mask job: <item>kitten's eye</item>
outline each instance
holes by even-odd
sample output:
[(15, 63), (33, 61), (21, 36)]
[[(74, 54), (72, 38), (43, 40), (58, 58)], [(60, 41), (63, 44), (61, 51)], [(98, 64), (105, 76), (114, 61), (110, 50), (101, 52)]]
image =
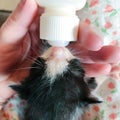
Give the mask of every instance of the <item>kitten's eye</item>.
[(77, 77), (84, 77), (85, 72), (81, 65), (80, 61), (77, 59), (71, 59), (73, 60), (69, 61), (69, 63), (68, 67), (72, 74)]
[(42, 40), (41, 38), (42, 46), (42, 54), (44, 52), (51, 47), (46, 40)]
[(69, 64), (73, 65), (74, 66), (80, 66), (81, 64), (79, 60), (77, 59), (73, 59), (71, 60), (70, 60)]

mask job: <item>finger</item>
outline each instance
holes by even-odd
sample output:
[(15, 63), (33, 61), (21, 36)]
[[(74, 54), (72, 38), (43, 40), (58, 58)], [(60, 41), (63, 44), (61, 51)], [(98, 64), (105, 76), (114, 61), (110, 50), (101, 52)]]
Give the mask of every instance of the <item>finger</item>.
[(33, 0), (22, 0), (19, 4), (15, 10), (3, 25), (0, 30), (0, 39), (2, 44), (2, 42), (5, 43), (14, 43), (24, 37), (24, 36), (27, 32), (28, 28), (32, 22), (34, 18), (36, 15), (38, 8), (38, 7), (35, 1)]
[(92, 60), (96, 62), (103, 62), (106, 63), (104, 62), (112, 63), (116, 63), (120, 61), (120, 47), (118, 46), (114, 46), (110, 45), (112, 46), (106, 46), (102, 47), (99, 51), (89, 51), (89, 55)]
[(83, 64), (83, 68), (85, 69), (86, 73), (87, 76), (91, 77), (95, 77), (103, 75), (106, 75), (110, 73), (111, 69), (111, 65), (109, 64), (101, 64), (95, 63), (93, 64)]
[(42, 43), (40, 39), (39, 32), (40, 34), (39, 27), (40, 29), (39, 25), (40, 26), (39, 22), (40, 24), (40, 16), (44, 11), (44, 9), (40, 7), (38, 11), (37, 16), (32, 23), (29, 28), (29, 33), (32, 41), (31, 42), (31, 52), (30, 50), (31, 54), (30, 53), (31, 57), (35, 57), (39, 55), (41, 54), (39, 53), (43, 50), (41, 50)]
[(94, 51), (98, 50), (102, 47), (103, 43), (102, 40), (99, 35), (98, 35), (90, 28), (91, 27), (85, 24), (86, 23), (81, 23), (80, 26), (78, 34), (78, 42), (86, 48), (86, 49)]
[(93, 59), (92, 61), (89, 55), (89, 51), (85, 48), (79, 44), (73, 43), (72, 45), (71, 43), (68, 47), (71, 51), (73, 55), (80, 59), (81, 63), (94, 63)]

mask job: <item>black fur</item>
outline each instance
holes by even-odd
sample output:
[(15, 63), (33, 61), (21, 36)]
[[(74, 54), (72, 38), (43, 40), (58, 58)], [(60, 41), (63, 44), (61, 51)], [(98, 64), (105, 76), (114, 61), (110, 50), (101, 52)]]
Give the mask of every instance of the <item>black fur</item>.
[[(19, 85), (15, 86), (11, 86), (13, 89), (17, 91), (21, 98), (26, 100), (28, 104), (27, 107), (27, 112), (25, 116), (25, 120), (73, 120), (72, 117), (75, 113), (75, 111), (77, 107), (81, 109), (84, 113), (85, 108), (90, 104), (99, 103), (98, 99), (91, 96), (90, 90), (89, 86), (84, 80), (85, 73), (79, 61), (80, 60), (74, 59), (70, 61), (69, 60), (69, 64), (67, 70), (61, 74), (56, 75), (56, 77), (53, 83), (51, 84), (50, 85), (50, 80), (51, 78), (47, 76), (45, 72), (47, 68), (46, 61), (39, 57), (33, 65), (31, 70), (30, 75), (26, 80)], [(39, 62), (40, 66), (37, 66)], [(78, 120), (78, 119), (79, 118), (75, 119)], [(38, 68), (33, 68), (36, 67)]]

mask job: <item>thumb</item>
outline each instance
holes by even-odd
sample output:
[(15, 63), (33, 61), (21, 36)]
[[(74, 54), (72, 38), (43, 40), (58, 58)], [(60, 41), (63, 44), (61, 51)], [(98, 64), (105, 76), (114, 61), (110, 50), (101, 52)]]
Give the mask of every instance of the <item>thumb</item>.
[(15, 43), (24, 37), (28, 30), (28, 28), (32, 22), (35, 17), (37, 13), (38, 8), (36, 3), (35, 0), (21, 0), (21, 1), (18, 5), (15, 10), (6, 21), (0, 29), (0, 42), (3, 43)]

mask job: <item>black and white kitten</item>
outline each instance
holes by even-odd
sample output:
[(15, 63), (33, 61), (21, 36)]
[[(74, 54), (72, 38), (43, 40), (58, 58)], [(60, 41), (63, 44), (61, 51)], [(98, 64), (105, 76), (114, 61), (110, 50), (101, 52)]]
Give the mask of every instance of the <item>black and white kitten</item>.
[(14, 90), (18, 92), (19, 96), (23, 99), (27, 101), (27, 108), (25, 116), (25, 120), (82, 120), (82, 117), (81, 117), (84, 113), (85, 109), (87, 108), (89, 104), (100, 103), (100, 101), (95, 97), (91, 94), (91, 89), (95, 88), (96, 84), (94, 78), (90, 78), (87, 83), (85, 80), (85, 72), (81, 65), (80, 61), (74, 56), (71, 53), (67, 48), (63, 47), (51, 47), (46, 51), (41, 55), (41, 56), (37, 58), (35, 62), (32, 66), (29, 77), (26, 80), (21, 83), (21, 85), (11, 86)]

